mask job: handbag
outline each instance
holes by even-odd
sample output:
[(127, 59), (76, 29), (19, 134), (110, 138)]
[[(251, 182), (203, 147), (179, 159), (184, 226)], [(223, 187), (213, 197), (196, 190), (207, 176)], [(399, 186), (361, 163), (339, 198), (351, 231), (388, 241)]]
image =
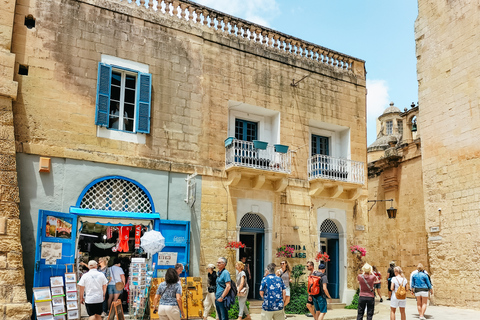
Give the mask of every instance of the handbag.
[(237, 295), (241, 297), (246, 296), (247, 292), (247, 288), (245, 286), (243, 289), (239, 291)]
[(110, 272), (113, 277), (115, 285), (115, 289), (118, 291), (122, 291), (124, 289), (125, 285), (122, 281), (117, 282), (115, 278), (115, 271), (114, 273), (111, 269)]

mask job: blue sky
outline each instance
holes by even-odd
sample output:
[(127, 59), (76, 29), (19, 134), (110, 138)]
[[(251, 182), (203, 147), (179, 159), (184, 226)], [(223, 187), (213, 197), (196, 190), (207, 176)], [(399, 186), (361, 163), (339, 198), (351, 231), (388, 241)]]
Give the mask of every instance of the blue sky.
[(402, 110), (418, 100), (414, 30), (414, 23), (418, 13), (417, 0), (392, 1), (384, 0), (306, 0), (293, 1), (289, 0), (196, 0), (196, 2), (235, 16), (248, 20), (325, 47), (365, 60), (367, 73), (367, 141), (368, 145), (375, 141), (376, 135), (375, 120), (392, 101)]

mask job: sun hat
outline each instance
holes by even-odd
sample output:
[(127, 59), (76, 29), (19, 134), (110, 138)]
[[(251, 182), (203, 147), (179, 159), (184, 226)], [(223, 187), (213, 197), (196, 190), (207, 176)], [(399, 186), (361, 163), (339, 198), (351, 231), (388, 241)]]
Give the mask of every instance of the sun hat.
[(371, 273), (372, 271), (372, 266), (367, 263), (365, 263), (362, 268), (363, 272), (367, 273)]

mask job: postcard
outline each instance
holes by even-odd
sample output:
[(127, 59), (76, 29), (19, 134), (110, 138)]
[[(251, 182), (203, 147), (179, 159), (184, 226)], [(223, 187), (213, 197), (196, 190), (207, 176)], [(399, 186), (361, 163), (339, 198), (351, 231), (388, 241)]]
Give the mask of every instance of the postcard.
[(68, 283), (76, 283), (76, 274), (74, 273), (65, 273), (65, 282)]
[(52, 296), (62, 296), (64, 295), (64, 291), (63, 286), (61, 287), (52, 287), (51, 290)]
[(69, 310), (78, 309), (78, 305), (76, 299), (75, 301), (71, 300), (73, 301), (67, 301), (67, 310)]
[(77, 292), (76, 291), (74, 292), (67, 292), (66, 297), (66, 299), (67, 301), (72, 300), (78, 300), (77, 296)]
[(35, 303), (36, 311), (37, 316), (47, 315), (51, 315), (53, 311), (52, 310), (52, 306), (51, 302), (47, 302), (41, 302)]
[(68, 320), (80, 319), (79, 318), (79, 310), (69, 310), (68, 312), (67, 310), (67, 314)]
[(62, 296), (59, 297), (53, 297), (52, 300), (52, 305), (54, 306), (58, 306), (66, 304), (64, 302), (64, 297)]
[(69, 292), (76, 292), (77, 290), (77, 288), (76, 283), (66, 283), (65, 288), (66, 286), (66, 291)]
[(62, 303), (62, 305), (59, 305), (53, 306), (53, 314), (56, 315), (66, 313), (65, 307)]
[(55, 287), (59, 287), (59, 286), (63, 287), (64, 285), (63, 276), (57, 276), (53, 277), (50, 277), (50, 283), (52, 288)]
[(50, 289), (49, 287), (36, 287), (38, 288), (33, 288), (34, 297), (35, 301), (49, 301), (51, 300), (51, 296)]

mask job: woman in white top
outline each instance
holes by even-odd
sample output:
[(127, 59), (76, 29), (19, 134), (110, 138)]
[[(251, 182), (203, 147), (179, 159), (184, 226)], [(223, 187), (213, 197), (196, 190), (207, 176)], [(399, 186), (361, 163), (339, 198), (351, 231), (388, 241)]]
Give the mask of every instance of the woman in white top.
[(286, 290), (285, 288), (286, 294), (284, 303), (284, 307), (285, 307), (289, 304), (290, 300), (290, 281), (291, 283), (290, 274), (290, 267), (288, 263), (288, 261), (284, 260), (282, 261), (281, 262), (281, 272), (280, 276), (283, 281), (286, 288)]
[(395, 320), (395, 316), (396, 308), (398, 307), (400, 311), (401, 316), (401, 320), (406, 320), (406, 315), (405, 311), (406, 303), (406, 299), (397, 299), (396, 293), (401, 283), (407, 291), (407, 285), (408, 281), (404, 276), (402, 269), (398, 265), (394, 269), (395, 276), (391, 280), (391, 290), (392, 292), (390, 305), (391, 309), (390, 316), (390, 320)]
[(239, 306), (239, 311), (238, 320), (242, 320), (244, 311), (246, 315), (246, 320), (250, 320), (251, 319), (248, 308), (246, 306), (246, 302), (248, 294), (248, 290), (249, 290), (247, 281), (245, 280), (246, 276), (244, 269), (244, 264), (240, 261), (238, 261), (235, 266), (236, 270), (236, 279), (237, 291)]

